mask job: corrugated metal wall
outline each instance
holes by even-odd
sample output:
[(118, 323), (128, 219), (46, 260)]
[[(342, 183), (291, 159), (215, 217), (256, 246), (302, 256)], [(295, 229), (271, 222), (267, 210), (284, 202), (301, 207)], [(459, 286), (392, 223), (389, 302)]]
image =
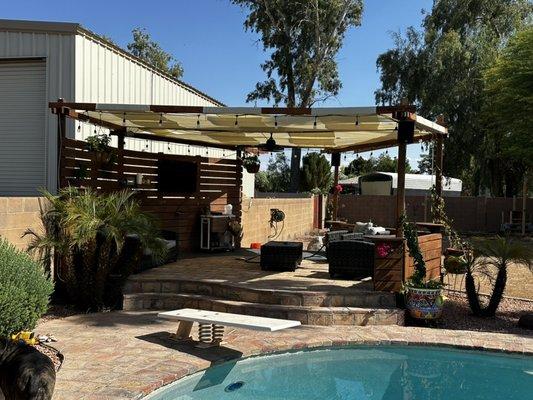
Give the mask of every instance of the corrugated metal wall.
[(0, 31), (0, 58), (4, 59), (37, 58), (46, 58), (46, 101), (42, 108), (45, 113), (44, 136), (47, 144), (46, 151), (46, 165), (47, 187), (53, 190), (56, 186), (57, 175), (55, 170), (57, 157), (56, 151), (57, 147), (56, 118), (50, 113), (47, 102), (56, 100), (61, 97), (68, 99), (74, 97), (74, 36), (70, 35), (43, 33)]

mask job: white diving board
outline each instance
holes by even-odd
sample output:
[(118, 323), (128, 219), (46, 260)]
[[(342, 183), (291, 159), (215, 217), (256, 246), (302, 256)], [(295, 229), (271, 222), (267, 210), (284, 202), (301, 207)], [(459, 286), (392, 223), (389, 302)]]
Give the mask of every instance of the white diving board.
[(158, 317), (162, 319), (170, 320), (196, 322), (203, 324), (212, 324), (230, 327), (234, 327), (253, 330), (264, 331), (268, 331), (272, 332), (299, 326), (302, 324), (298, 321), (254, 316), (228, 313), (185, 308), (187, 309), (183, 309), (159, 313)]

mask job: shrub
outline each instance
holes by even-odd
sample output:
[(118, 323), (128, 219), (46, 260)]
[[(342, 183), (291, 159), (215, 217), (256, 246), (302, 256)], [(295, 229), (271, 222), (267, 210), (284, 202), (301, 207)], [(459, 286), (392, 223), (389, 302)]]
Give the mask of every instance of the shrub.
[(5, 240), (0, 238), (0, 336), (5, 336), (26, 329), (30, 330), (34, 328), (40, 316), (46, 312), (50, 296), (53, 290), (53, 285), (50, 279), (46, 277), (40, 264), (31, 258), (28, 254), (17, 249), (11, 244)]

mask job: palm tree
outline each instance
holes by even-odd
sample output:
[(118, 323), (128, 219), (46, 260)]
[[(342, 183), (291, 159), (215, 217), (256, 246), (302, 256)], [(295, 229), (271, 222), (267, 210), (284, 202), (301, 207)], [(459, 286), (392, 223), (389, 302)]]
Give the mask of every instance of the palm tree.
[(61, 277), (65, 284), (65, 288), (71, 300), (83, 309), (98, 310), (105, 306), (107, 293), (116, 289), (109, 287), (109, 281), (112, 276), (122, 277), (115, 283), (121, 285), (126, 277), (131, 273), (142, 249), (149, 249), (156, 259), (164, 256), (164, 245), (159, 239), (157, 225), (152, 216), (142, 211), (139, 204), (133, 197), (133, 192), (121, 191), (108, 194), (99, 194), (92, 190), (80, 190), (69, 188), (61, 191), (57, 196), (44, 191), (49, 203), (48, 209), (42, 212), (41, 217), (44, 229), (43, 234), (28, 229), (26, 234), (32, 236), (28, 250), (33, 252), (45, 262), (54, 253), (63, 265)]
[[(474, 252), (467, 252), (465, 260), (466, 272), (465, 285), (468, 301), (471, 309), (475, 316), (491, 317), (495, 315), (504, 293), (506, 287), (508, 268), (512, 265), (524, 265), (531, 269), (533, 265), (533, 253), (532, 249), (516, 241), (509, 237), (503, 237), (497, 236), (496, 238), (481, 240), (474, 243)], [(482, 306), (476, 288), (474, 277), (475, 272), (490, 275), (489, 268), (493, 267), (497, 271), (492, 293), (487, 306)]]

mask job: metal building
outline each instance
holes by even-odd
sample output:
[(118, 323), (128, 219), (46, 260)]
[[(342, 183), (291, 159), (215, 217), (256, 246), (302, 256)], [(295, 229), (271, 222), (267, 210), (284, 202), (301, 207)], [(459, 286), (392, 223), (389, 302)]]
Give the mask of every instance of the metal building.
[[(218, 106), (223, 104), (204, 93), (155, 69), (140, 59), (75, 23), (28, 21), (0, 20), (0, 196), (36, 196), (39, 188), (55, 189), (57, 177), (57, 121), (48, 108), (48, 102), (63, 98), (69, 101), (81, 102)], [(134, 150), (221, 157), (235, 157), (234, 153), (217, 149), (174, 144), (158, 143), (156, 148), (150, 148), (143, 140), (127, 138), (126, 148)], [(82, 139), (94, 133), (94, 126), (82, 125), (78, 126), (68, 125), (68, 135)]]

